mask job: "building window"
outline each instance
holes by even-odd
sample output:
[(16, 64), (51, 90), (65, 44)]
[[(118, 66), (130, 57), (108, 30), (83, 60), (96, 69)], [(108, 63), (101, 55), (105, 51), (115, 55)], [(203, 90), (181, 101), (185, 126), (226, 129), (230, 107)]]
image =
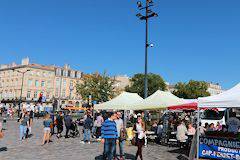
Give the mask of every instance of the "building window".
[(58, 77), (56, 80), (56, 86), (59, 87), (60, 85), (60, 79)]
[(45, 85), (45, 81), (41, 81), (41, 87), (44, 87)]
[(47, 87), (50, 88), (51, 86), (51, 81), (49, 79), (47, 82)]
[(71, 75), (71, 71), (69, 69), (68, 73), (68, 77), (72, 76)]
[(71, 80), (70, 83), (70, 87), (73, 87), (73, 80)]
[(75, 78), (75, 71), (71, 71), (71, 75), (70, 76), (71, 78)]
[(30, 78), (28, 81), (28, 86), (32, 86), (32, 80)]
[(67, 77), (68, 75), (68, 71), (67, 70), (63, 70), (63, 76)]
[(18, 79), (16, 79), (15, 82), (15, 86), (19, 85), (18, 84)]
[(30, 98), (31, 96), (31, 91), (28, 91), (27, 94), (27, 98)]
[(81, 72), (76, 72), (76, 78), (81, 78)]
[(56, 88), (55, 93), (55, 97), (59, 97), (59, 90), (60, 89)]
[(38, 96), (38, 92), (36, 90), (34, 93), (34, 98), (37, 98)]
[(38, 87), (39, 87), (39, 81), (37, 79), (35, 82), (35, 86)]
[(56, 74), (57, 76), (61, 76), (61, 72), (62, 72), (60, 68), (57, 68), (56, 70)]
[(63, 82), (63, 87), (66, 87), (66, 79), (64, 79)]
[(65, 97), (66, 95), (66, 89), (63, 89), (62, 92), (62, 97)]

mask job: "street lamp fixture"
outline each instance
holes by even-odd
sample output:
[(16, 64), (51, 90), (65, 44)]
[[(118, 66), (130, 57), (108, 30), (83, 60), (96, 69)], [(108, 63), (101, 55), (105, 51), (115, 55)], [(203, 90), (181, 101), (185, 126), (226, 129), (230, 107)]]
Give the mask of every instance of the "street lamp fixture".
[(24, 71), (20, 71), (15, 69), (12, 69), (13, 73), (15, 71), (22, 74), (22, 79), (21, 90), (19, 103), (18, 114), (18, 118), (20, 118), (20, 109), (22, 108), (20, 108), (22, 101), (22, 95), (23, 89), (24, 79), (25, 73), (29, 72), (31, 70), (28, 69)]
[(147, 98), (148, 94), (148, 81), (147, 77), (148, 71), (148, 49), (149, 45), (151, 47), (155, 46), (153, 44), (149, 44), (148, 41), (148, 19), (153, 17), (157, 17), (158, 15), (158, 14), (154, 12), (150, 9), (153, 5), (154, 6), (153, 0), (146, 0), (145, 5), (146, 6), (143, 6), (141, 1), (139, 1), (137, 2), (137, 6), (139, 10), (139, 11), (144, 10), (146, 10), (145, 11), (144, 15), (140, 13), (136, 14), (136, 15), (140, 20), (144, 20), (145, 22), (145, 53), (145, 68), (144, 85), (144, 98)]
[(141, 1), (138, 1), (137, 4), (138, 8), (141, 8), (142, 6), (142, 5)]
[(152, 4), (154, 2), (152, 0), (148, 0), (149, 4)]

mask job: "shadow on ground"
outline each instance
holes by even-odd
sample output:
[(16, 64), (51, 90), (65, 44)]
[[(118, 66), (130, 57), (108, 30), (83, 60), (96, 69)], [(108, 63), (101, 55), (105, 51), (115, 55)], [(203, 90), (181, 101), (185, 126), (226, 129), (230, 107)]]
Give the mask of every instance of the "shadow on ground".
[[(135, 156), (131, 154), (126, 153), (125, 156), (125, 160), (135, 160)], [(95, 160), (103, 160), (103, 156), (101, 155), (96, 157), (95, 156)], [(119, 158), (118, 157), (118, 159), (119, 159)]]
[(0, 150), (0, 152), (5, 151), (7, 151), (7, 147), (1, 147)]
[(188, 152), (186, 149), (176, 149), (168, 151), (170, 153), (175, 153), (180, 154), (177, 158), (177, 159), (182, 160), (188, 160), (188, 158), (187, 158), (189, 153)]

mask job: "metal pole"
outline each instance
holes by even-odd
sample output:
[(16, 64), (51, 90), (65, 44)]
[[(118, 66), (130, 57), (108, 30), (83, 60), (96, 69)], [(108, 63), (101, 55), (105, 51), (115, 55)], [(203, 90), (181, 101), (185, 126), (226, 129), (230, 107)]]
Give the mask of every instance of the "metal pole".
[[(147, 76), (148, 72), (148, 0), (146, 0), (146, 8), (145, 13), (146, 11), (145, 15), (146, 19), (145, 17), (145, 68), (144, 83), (144, 98), (145, 100), (148, 96), (148, 80)], [(145, 115), (144, 119), (145, 121), (148, 120), (148, 114), (147, 116), (148, 111), (146, 109), (144, 112), (144, 117)], [(147, 128), (146, 129), (147, 125), (145, 125), (145, 126), (145, 131)]]
[(60, 104), (61, 98), (60, 99), (61, 95), (62, 81), (62, 77), (60, 77), (60, 92), (59, 90), (60, 94), (59, 92), (58, 103), (58, 111), (60, 108)]
[(18, 118), (20, 118), (20, 108), (22, 101), (22, 96), (23, 88), (24, 80), (24, 76), (26, 72), (21, 72), (22, 74), (22, 81), (21, 88), (20, 99), (18, 111)]
[(148, 80), (147, 78), (148, 70), (147, 66), (148, 68), (148, 0), (146, 0), (146, 13), (145, 17), (146, 15), (145, 24), (146, 26), (145, 30), (146, 28), (145, 33), (145, 69), (144, 84), (144, 98), (147, 98), (148, 96)]
[(197, 160), (199, 160), (199, 145), (200, 145), (199, 141), (200, 131), (199, 127), (201, 126), (199, 126), (200, 120), (200, 109), (198, 105), (198, 113), (197, 117), (198, 115), (197, 120)]
[[(52, 105), (53, 107), (53, 123), (54, 123), (55, 119), (55, 107), (56, 106)], [(53, 125), (52, 131), (52, 135), (54, 135), (54, 128), (55, 128), (54, 124)], [(53, 105), (55, 101), (55, 100), (54, 98), (52, 103)]]

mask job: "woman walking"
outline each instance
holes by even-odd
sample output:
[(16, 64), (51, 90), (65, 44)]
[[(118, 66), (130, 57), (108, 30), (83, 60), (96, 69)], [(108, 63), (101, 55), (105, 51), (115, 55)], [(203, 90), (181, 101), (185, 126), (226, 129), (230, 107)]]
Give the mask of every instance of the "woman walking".
[(98, 139), (101, 135), (101, 129), (102, 125), (104, 122), (104, 120), (101, 114), (102, 113), (98, 113), (97, 115), (96, 122), (96, 127), (95, 125), (96, 129), (96, 138)]
[(53, 122), (52, 123), (52, 119), (51, 119), (49, 114), (46, 114), (43, 122), (44, 128), (44, 132), (42, 144), (43, 146), (45, 143), (45, 142), (49, 143), (50, 139), (51, 128), (49, 127), (51, 126)]
[(142, 152), (142, 148), (145, 143), (145, 123), (143, 121), (141, 116), (138, 116), (136, 124), (134, 126), (134, 130), (136, 134), (135, 137), (136, 135), (136, 144), (138, 148), (137, 150), (136, 157), (135, 159), (137, 160), (138, 159), (138, 155), (139, 156), (141, 160), (143, 160)]
[(20, 141), (21, 141), (26, 138), (27, 134), (27, 129), (29, 126), (29, 119), (27, 113), (25, 109), (23, 109), (22, 113), (21, 113), (19, 122), (20, 122), (19, 130), (20, 132)]

